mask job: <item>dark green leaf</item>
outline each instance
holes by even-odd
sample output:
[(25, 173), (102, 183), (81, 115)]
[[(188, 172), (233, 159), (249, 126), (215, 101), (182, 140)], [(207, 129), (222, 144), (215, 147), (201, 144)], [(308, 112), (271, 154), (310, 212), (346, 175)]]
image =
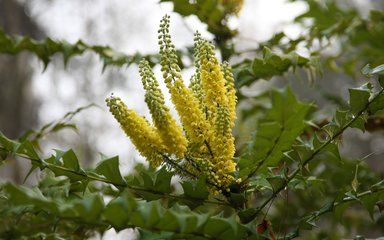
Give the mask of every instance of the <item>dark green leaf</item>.
[(351, 117), (348, 111), (341, 111), (337, 110), (335, 114), (335, 118), (334, 116), (336, 122), (338, 126), (338, 127), (342, 127), (348, 122), (351, 120)]
[[(12, 37), (8, 35), (0, 28), (0, 53), (4, 53), (16, 55), (24, 51), (28, 51), (36, 55), (44, 64), (44, 70), (46, 69), (53, 55), (57, 53), (62, 53), (65, 65), (67, 64), (69, 59), (75, 56), (84, 54), (85, 51), (90, 51), (98, 54), (103, 63), (104, 67), (113, 65), (116, 66), (130, 65), (133, 63), (138, 63), (142, 59), (142, 55), (138, 53), (131, 55), (127, 55), (114, 51), (110, 47), (98, 46), (90, 46), (81, 41), (79, 41), (73, 44), (63, 41), (58, 41), (48, 38), (43, 41), (36, 41), (28, 37)], [(154, 57), (149, 57), (150, 59)]]
[(290, 88), (287, 88), (282, 91), (272, 91), (271, 95), (272, 103), (272, 107), (267, 112), (266, 118), (262, 120), (257, 129), (256, 135), (251, 144), (251, 153), (249, 158), (256, 166), (261, 166), (259, 172), (265, 170), (269, 166), (276, 166), (277, 163), (283, 159), (285, 152), (291, 150), (293, 144), (307, 125), (305, 120), (312, 109), (312, 104), (305, 104), (298, 101)]
[(384, 74), (380, 74), (382, 75), (379, 75), (378, 80), (379, 83), (382, 88), (384, 88)]
[(375, 100), (370, 104), (369, 109), (370, 113), (373, 114), (374, 114), (381, 110), (384, 110), (384, 93), (379, 93), (380, 95), (375, 98)]
[(190, 181), (185, 181), (181, 183), (182, 186), (184, 191), (184, 195), (187, 199), (182, 202), (187, 205), (193, 209), (202, 204), (203, 204), (203, 201), (207, 199), (209, 195), (209, 194), (205, 178), (199, 178), (198, 180)]
[(72, 149), (64, 153), (62, 157), (63, 161), (63, 166), (70, 169), (75, 171), (79, 171), (81, 170), (79, 164), (76, 154), (74, 153)]
[(337, 206), (334, 211), (333, 214), (335, 217), (337, 221), (341, 221), (346, 210), (350, 207), (351, 203), (352, 202), (346, 202), (348, 203), (343, 203)]
[(133, 198), (128, 194), (125, 194), (109, 202), (104, 211), (103, 215), (107, 221), (111, 223), (114, 228), (118, 230), (122, 230), (127, 227), (132, 212), (136, 207), (137, 205)]
[(2, 147), (6, 150), (11, 153), (16, 153), (16, 152), (20, 145), (20, 143), (16, 141), (12, 140), (8, 138), (0, 131), (0, 143)]
[(350, 99), (350, 104), (351, 110), (353, 114), (356, 114), (362, 110), (367, 106), (369, 100), (370, 94), (370, 92), (372, 88), (371, 84), (368, 83), (359, 88), (355, 88), (349, 89)]
[(280, 189), (285, 185), (286, 181), (286, 179), (282, 176), (276, 176), (272, 177), (268, 177), (267, 180), (270, 184), (272, 187), (273, 191), (276, 191)]
[(244, 229), (240, 229), (240, 228), (233, 216), (230, 218), (221, 218), (213, 217), (209, 218), (205, 226), (204, 227), (204, 233), (217, 238), (222, 239), (238, 239), (242, 237)]
[(171, 179), (173, 175), (172, 173), (167, 171), (165, 167), (163, 167), (157, 172), (156, 173), (156, 177), (154, 187), (157, 191), (164, 193), (171, 193), (172, 189), (171, 188)]
[(101, 214), (104, 209), (104, 202), (100, 195), (91, 195), (74, 204), (74, 209), (78, 215), (80, 217), (85, 220), (89, 222), (97, 222), (101, 215)]
[(168, 239), (172, 239), (175, 234), (171, 232), (167, 232), (163, 231), (159, 232), (155, 232), (140, 228), (139, 227), (140, 238), (138, 239), (143, 240), (151, 240)]
[(250, 221), (254, 220), (255, 216), (256, 212), (257, 214), (257, 209), (253, 208), (248, 208), (239, 212), (238, 213), (239, 219), (240, 217), (241, 222), (245, 224), (250, 222)]
[(357, 118), (355, 120), (350, 126), (353, 128), (356, 128), (362, 131), (363, 132), (365, 132), (365, 124), (367, 120), (367, 116), (364, 114), (361, 115)]
[(22, 186), (17, 186), (11, 183), (6, 183), (3, 187), (8, 196), (9, 201), (14, 205), (18, 205), (25, 206), (31, 205), (56, 213), (58, 213), (58, 207), (55, 202), (50, 201), (45, 197), (43, 195), (39, 189), (35, 188), (33, 189)]
[(31, 142), (27, 141), (24, 141), (19, 147), (17, 150), (17, 153), (24, 155), (31, 159), (38, 160), (40, 160), (40, 158), (38, 154), (36, 152)]
[(103, 176), (113, 184), (117, 187), (121, 187), (125, 185), (126, 183), (124, 179), (122, 177), (119, 168), (119, 160), (118, 156), (107, 159), (106, 159), (100, 162), (95, 169), (95, 172)]
[(383, 192), (376, 192), (362, 197), (360, 200), (363, 205), (367, 210), (369, 213), (372, 220), (374, 221), (374, 210), (377, 203), (378, 202), (383, 199), (384, 195)]

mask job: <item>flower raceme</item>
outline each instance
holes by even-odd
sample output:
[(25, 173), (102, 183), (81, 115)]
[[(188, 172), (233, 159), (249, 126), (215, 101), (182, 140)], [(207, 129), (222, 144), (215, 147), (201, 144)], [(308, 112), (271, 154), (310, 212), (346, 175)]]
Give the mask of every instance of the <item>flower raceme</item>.
[(128, 108), (119, 98), (112, 96), (106, 99), (109, 109), (138, 150), (149, 162), (153, 166), (165, 165), (172, 169), (181, 176), (192, 178), (205, 177), (213, 192), (228, 191), (228, 186), (235, 180), (231, 173), (236, 170), (236, 165), (233, 159), (235, 151), (234, 140), (232, 129), (236, 118), (235, 113), (236, 98), (234, 86), (234, 80), (229, 63), (220, 64), (215, 54), (214, 47), (210, 42), (202, 38), (199, 33), (195, 33), (195, 58), (196, 72), (192, 77), (188, 88), (184, 83), (176, 54), (176, 51), (169, 34), (169, 16), (165, 15), (161, 21), (159, 32), (159, 42), (161, 58), (161, 69), (165, 84), (169, 91), (171, 99), (180, 118), (181, 125), (179, 125), (165, 104), (164, 96), (160, 89), (159, 85), (151, 68), (146, 60), (140, 61), (139, 70), (145, 92), (145, 101), (151, 113), (153, 125), (134, 111)]

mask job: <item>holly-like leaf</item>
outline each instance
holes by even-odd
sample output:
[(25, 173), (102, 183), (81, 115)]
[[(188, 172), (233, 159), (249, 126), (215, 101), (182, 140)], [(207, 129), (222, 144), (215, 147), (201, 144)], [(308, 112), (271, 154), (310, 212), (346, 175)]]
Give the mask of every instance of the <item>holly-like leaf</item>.
[[(300, 135), (307, 125), (306, 121), (305, 121), (312, 108), (312, 105), (299, 102), (289, 87), (281, 91), (272, 91), (271, 93), (272, 107), (267, 111), (267, 115), (258, 126), (255, 136), (251, 144), (250, 155), (247, 161), (253, 164), (255, 171), (258, 165), (259, 172), (265, 170), (269, 166), (276, 166), (283, 158), (286, 151), (290, 150), (297, 137)], [(238, 166), (242, 167), (241, 161)]]
[(79, 201), (78, 201), (74, 204), (73, 209), (76, 213), (76, 215), (80, 217), (88, 222), (97, 222), (101, 215), (103, 210), (104, 210), (104, 202), (101, 196), (96, 194), (92, 194), (88, 196)]
[(172, 190), (171, 185), (171, 180), (173, 175), (170, 171), (169, 173), (165, 167), (164, 167), (157, 171), (156, 173), (154, 185), (154, 189), (160, 192), (165, 193), (171, 193)]
[(272, 51), (268, 47), (264, 46), (261, 51), (264, 55), (261, 57), (257, 57), (252, 60), (247, 59), (233, 66), (234, 75), (236, 80), (236, 87), (248, 86), (250, 85), (259, 79), (263, 79), (268, 80), (276, 76), (280, 76), (287, 72), (291, 70), (294, 72), (298, 66), (299, 67), (308, 70), (312, 79), (317, 72), (320, 72), (320, 68), (318, 65), (317, 57), (314, 55), (309, 58), (304, 57), (292, 51), (286, 54), (278, 54)]
[(81, 171), (78, 159), (75, 153), (74, 153), (72, 149), (70, 149), (64, 153), (62, 157), (63, 161), (63, 166), (67, 168), (71, 169), (75, 171)]
[(121, 187), (125, 185), (126, 183), (124, 179), (122, 177), (119, 168), (119, 160), (118, 156), (116, 156), (111, 158), (105, 159), (100, 162), (95, 169), (95, 173), (104, 176), (108, 181), (109, 179), (112, 183), (116, 184), (116, 187)]
[(27, 187), (14, 185), (13, 183), (7, 183), (2, 186), (8, 196), (7, 197), (12, 205), (28, 206), (32, 205), (58, 214), (59, 210), (57, 204), (49, 200), (43, 195), (39, 189), (35, 188), (32, 189)]
[(245, 228), (237, 223), (234, 216), (228, 218), (216, 217), (216, 216), (208, 219), (208, 220), (204, 227), (204, 233), (208, 234), (209, 235), (214, 236), (219, 239), (227, 240), (234, 239), (241, 239), (242, 236), (246, 233)]
[[(121, 66), (125, 65), (128, 66), (134, 63), (139, 63), (144, 56), (139, 53), (132, 55), (127, 55), (120, 52), (117, 52), (107, 46), (92, 46), (87, 44), (80, 40), (72, 44), (65, 41), (59, 41), (49, 38), (48, 38), (43, 41), (37, 41), (26, 36), (22, 37), (21, 36), (15, 37), (10, 36), (5, 33), (4, 30), (0, 29), (0, 53), (3, 53), (15, 55), (25, 51), (31, 52), (39, 58), (44, 63), (44, 69), (46, 69), (51, 60), (52, 56), (57, 53), (61, 53), (64, 59), (65, 66), (72, 57), (84, 54), (87, 51), (93, 52), (97, 54), (103, 62), (103, 71), (108, 66)], [(147, 55), (148, 61), (157, 57), (155, 56)]]
[(133, 199), (128, 193), (125, 193), (121, 196), (120, 196), (115, 199), (111, 200), (105, 208), (103, 215), (106, 220), (111, 223), (113, 227), (117, 230), (123, 230), (126, 226), (130, 218), (131, 213), (135, 209), (137, 204), (136, 203)]
[(20, 145), (20, 143), (16, 141), (12, 140), (8, 138), (0, 131), (0, 141), (1, 147), (5, 150), (10, 153), (16, 153)]
[(356, 114), (362, 110), (367, 106), (369, 99), (372, 87), (370, 83), (368, 83), (358, 88), (355, 88), (349, 89), (350, 98), (350, 102), (351, 112), (354, 114)]
[[(253, 73), (255, 77), (256, 78), (269, 79), (274, 76), (282, 75), (284, 73), (293, 65), (291, 60), (288, 58), (284, 56), (282, 57), (276, 54), (272, 53), (272, 52), (269, 48), (265, 47), (264, 48), (263, 50), (264, 54), (264, 58), (262, 59), (255, 58), (253, 61), (252, 66)], [(295, 59), (297, 60), (296, 56)]]
[(282, 176), (278, 175), (273, 177), (268, 177), (267, 180), (270, 184), (273, 190), (276, 191), (285, 185), (286, 181), (286, 179)]
[(376, 205), (379, 201), (383, 199), (384, 195), (384, 193), (382, 192), (377, 192), (370, 194), (362, 197), (361, 196), (360, 201), (365, 208), (366, 208), (369, 213), (372, 220), (374, 220), (374, 213)]
[(181, 183), (182, 186), (184, 191), (184, 195), (186, 198), (182, 202), (187, 205), (193, 209), (202, 204), (204, 200), (208, 198), (209, 194), (208, 189), (205, 178), (199, 178), (198, 180), (190, 181), (185, 181)]
[(384, 93), (379, 93), (379, 96), (376, 97), (374, 101), (370, 104), (369, 108), (369, 112), (372, 114), (374, 114), (378, 112), (379, 111), (384, 110)]

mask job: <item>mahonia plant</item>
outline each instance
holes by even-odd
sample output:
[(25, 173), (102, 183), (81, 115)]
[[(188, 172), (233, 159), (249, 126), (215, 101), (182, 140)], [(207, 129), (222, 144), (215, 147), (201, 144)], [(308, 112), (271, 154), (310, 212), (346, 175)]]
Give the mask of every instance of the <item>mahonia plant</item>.
[(230, 65), (225, 62), (221, 65), (216, 56), (214, 46), (197, 32), (194, 41), (196, 72), (191, 78), (188, 88), (184, 83), (178, 63), (175, 47), (172, 43), (169, 31), (169, 16), (167, 15), (161, 19), (159, 33), (159, 41), (161, 60), (161, 69), (166, 86), (169, 91), (171, 98), (180, 118), (181, 126), (177, 123), (175, 118), (171, 115), (170, 110), (165, 104), (165, 100), (153, 71), (146, 60), (140, 61), (139, 70), (145, 92), (145, 101), (151, 113), (153, 126), (146, 119), (127, 107), (118, 97), (112, 96), (106, 99), (109, 109), (138, 150), (149, 162), (154, 167), (164, 165), (172, 169), (182, 177), (193, 178), (205, 177), (213, 193), (229, 191), (229, 185), (236, 179), (230, 174), (236, 170), (236, 164), (233, 159), (235, 152), (234, 138), (231, 133), (236, 117), (235, 107), (237, 102), (234, 85), (234, 80)]

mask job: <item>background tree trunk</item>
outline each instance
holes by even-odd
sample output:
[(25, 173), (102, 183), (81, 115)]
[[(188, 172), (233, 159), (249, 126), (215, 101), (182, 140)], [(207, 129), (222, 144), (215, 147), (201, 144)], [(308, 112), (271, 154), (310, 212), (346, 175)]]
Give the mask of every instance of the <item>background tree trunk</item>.
[[(0, 55), (0, 130), (7, 136), (11, 138), (18, 138), (26, 130), (36, 126), (37, 120), (37, 112), (38, 102), (35, 98), (31, 89), (31, 82), (33, 74), (33, 70), (30, 64), (31, 55), (24, 53), (14, 56)], [(12, 0), (0, 0), (0, 26), (7, 34), (14, 35), (27, 35), (38, 39), (43, 37), (41, 30), (26, 13), (25, 8), (18, 1)], [(18, 161), (13, 161), (13, 164), (7, 164), (0, 169), (0, 178), (12, 179), (16, 182), (21, 182), (24, 176), (23, 172), (23, 168)]]

